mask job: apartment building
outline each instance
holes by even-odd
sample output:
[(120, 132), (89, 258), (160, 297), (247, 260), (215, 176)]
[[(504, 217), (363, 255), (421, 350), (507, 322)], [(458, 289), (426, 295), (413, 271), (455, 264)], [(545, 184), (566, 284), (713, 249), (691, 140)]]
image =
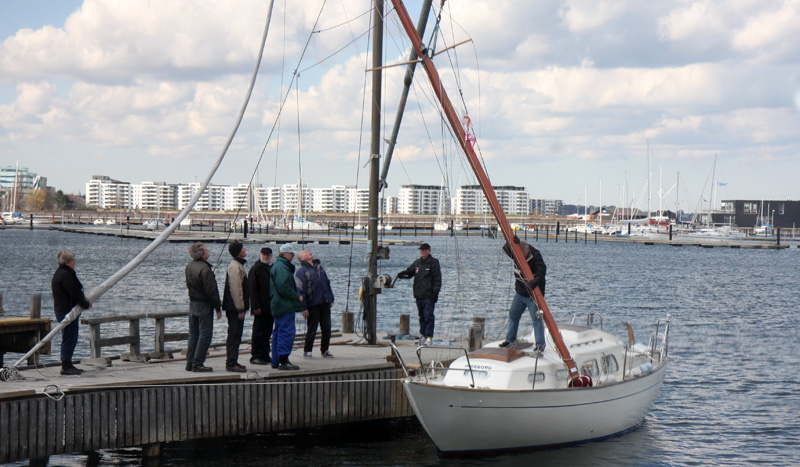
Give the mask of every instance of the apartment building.
[(87, 206), (94, 206), (104, 209), (126, 209), (131, 207), (131, 187), (130, 183), (116, 180), (104, 175), (94, 175), (90, 181), (86, 184), (86, 189), (85, 198)]
[(450, 198), (448, 188), (441, 186), (417, 185), (402, 185), (399, 190), (397, 198), (397, 213), (402, 214), (433, 215), (446, 214), (450, 212)]
[[(456, 194), (455, 203), (455, 213), (459, 215), (478, 214), (487, 214), (491, 212), (482, 190), (479, 185), (465, 185), (460, 187)], [(510, 186), (495, 186), (494, 189), (499, 203), (503, 210), (509, 215), (525, 215), (529, 214), (529, 196), (524, 187)]]
[(563, 204), (563, 200), (530, 199), (530, 213), (543, 216), (558, 215), (562, 213)]

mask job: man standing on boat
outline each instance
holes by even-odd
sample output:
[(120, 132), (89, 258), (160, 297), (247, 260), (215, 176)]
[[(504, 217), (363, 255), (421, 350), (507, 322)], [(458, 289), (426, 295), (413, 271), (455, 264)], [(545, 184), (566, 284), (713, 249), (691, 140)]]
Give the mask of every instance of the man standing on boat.
[(213, 311), (216, 310), (217, 319), (221, 319), (221, 304), (216, 279), (211, 266), (207, 261), (210, 255), (208, 250), (203, 243), (193, 243), (188, 250), (192, 260), (186, 267), (185, 271), (186, 283), (190, 300), (188, 345), (186, 360), (186, 371), (201, 372), (211, 372), (213, 369), (204, 365), (208, 349), (212, 340), (213, 328)]
[[(514, 262), (515, 288), (515, 294), (509, 312), (509, 326), (505, 340), (501, 343), (499, 347), (509, 347), (515, 344), (520, 320), (524, 310), (528, 309), (533, 322), (535, 342), (534, 350), (543, 351), (545, 347), (544, 326), (543, 320), (535, 301), (530, 293), (538, 286), (544, 296), (546, 280), (546, 266), (539, 251), (515, 236), (514, 241), (518, 243), (534, 276), (532, 280), (526, 284), (522, 276), (520, 268)], [(505, 244), (502, 248), (503, 252), (514, 260), (509, 245)]]
[(270, 273), (272, 261), (272, 249), (265, 247), (260, 250), (260, 259), (251, 267), (248, 277), (251, 308), (253, 316), (252, 339), (252, 347), (250, 363), (257, 365), (268, 365), (270, 358), (270, 341), (274, 320), (270, 311), (270, 285), (271, 277)]
[(314, 258), (311, 252), (303, 249), (298, 255), (300, 262), (300, 267), (295, 274), (295, 279), (301, 302), (305, 309), (302, 314), (307, 320), (307, 331), (304, 344), (304, 358), (311, 358), (313, 345), (318, 325), (321, 329), (321, 353), (324, 358), (334, 358), (329, 349), (331, 334), (331, 308), (334, 301), (334, 297), (326, 271), (321, 265), (319, 260)]
[(243, 332), (244, 319), (250, 303), (246, 272), (244, 266), (246, 262), (246, 249), (240, 242), (232, 242), (229, 247), (229, 252), (233, 258), (227, 269), (226, 279), (223, 297), (223, 308), (226, 312), (228, 323), (228, 332), (226, 344), (226, 370), (232, 372), (246, 372), (246, 367), (238, 363), (239, 349)]
[(439, 262), (431, 254), (431, 248), (429, 244), (423, 243), (419, 246), (420, 258), (413, 262), (409, 267), (398, 274), (399, 278), (405, 279), (414, 278), (413, 291), (418, 310), (420, 327), (420, 343), (424, 345), (431, 345), (434, 332), (435, 317), (434, 313), (435, 307), (441, 287), (441, 274)]
[[(63, 321), (72, 309), (77, 305), (84, 309), (89, 309), (92, 305), (84, 295), (83, 287), (75, 272), (76, 260), (74, 253), (67, 250), (60, 250), (57, 254), (58, 268), (54, 274), (51, 283), (54, 302), (54, 312), (58, 321)], [(76, 318), (62, 330), (61, 360), (62, 364), (61, 375), (81, 375), (83, 371), (73, 365), (72, 360), (74, 350), (77, 344), (79, 332), (79, 325)]]
[(304, 307), (300, 302), (294, 277), (295, 267), (292, 263), (294, 256), (294, 249), (291, 244), (285, 244), (280, 247), (280, 253), (270, 272), (272, 277), (270, 292), (271, 306), (270, 310), (274, 319), (274, 324), (272, 354), (272, 367), (281, 370), (299, 370), (298, 366), (291, 364), (289, 357), (292, 351), (296, 332), (295, 321), (295, 313), (303, 311)]

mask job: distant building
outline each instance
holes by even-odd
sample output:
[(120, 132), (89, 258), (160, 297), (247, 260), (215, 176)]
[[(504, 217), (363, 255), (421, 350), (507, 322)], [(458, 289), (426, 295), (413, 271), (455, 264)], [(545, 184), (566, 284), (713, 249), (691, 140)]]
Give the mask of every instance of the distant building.
[(534, 199), (530, 199), (530, 213), (532, 214), (544, 216), (557, 215), (561, 215), (563, 207), (563, 200)]
[[(730, 225), (745, 228), (751, 228), (763, 223), (785, 228), (791, 228), (800, 227), (800, 201), (784, 200), (722, 200), (720, 209), (711, 212), (711, 223), (717, 225)], [(708, 213), (699, 213), (697, 222), (704, 223), (708, 217)]]
[(104, 175), (94, 175), (90, 181), (86, 184), (86, 189), (85, 198), (87, 206), (93, 206), (104, 209), (126, 209), (131, 207), (131, 187), (130, 183), (116, 180)]
[[(479, 185), (464, 185), (458, 189), (455, 200), (455, 213), (459, 215), (478, 214), (489, 214), (491, 211), (482, 190)], [(494, 189), (498, 202), (507, 215), (526, 215), (530, 213), (529, 206), (529, 195), (524, 187), (512, 186), (497, 186), (492, 188)]]
[(15, 177), (17, 188), (21, 190), (40, 189), (46, 189), (47, 185), (47, 178), (34, 173), (30, 172), (28, 168), (20, 167), (18, 172), (16, 166), (6, 166), (0, 168), (0, 188), (7, 190), (12, 189), (15, 185)]
[(445, 187), (439, 186), (417, 185), (401, 185), (397, 198), (397, 210), (399, 214), (426, 215), (444, 215), (450, 212), (450, 200), (448, 191)]

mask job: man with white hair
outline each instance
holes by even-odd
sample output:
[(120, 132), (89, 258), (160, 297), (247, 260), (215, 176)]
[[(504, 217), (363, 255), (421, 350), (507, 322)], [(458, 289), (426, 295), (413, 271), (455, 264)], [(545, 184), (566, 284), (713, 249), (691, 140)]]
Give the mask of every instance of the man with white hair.
[(314, 258), (312, 253), (307, 250), (299, 251), (298, 258), (301, 266), (294, 275), (300, 297), (300, 301), (304, 307), (303, 315), (307, 320), (307, 331), (304, 343), (304, 358), (311, 358), (313, 345), (318, 325), (321, 329), (321, 345), (320, 350), (323, 357), (328, 358), (334, 358), (329, 349), (331, 334), (331, 308), (334, 301), (334, 296), (331, 288), (330, 281), (325, 270), (321, 265), (319, 260)]
[[(63, 321), (71, 310), (77, 305), (88, 310), (92, 305), (84, 295), (83, 287), (75, 272), (76, 259), (73, 252), (66, 250), (60, 250), (57, 254), (58, 267), (52, 279), (51, 284), (54, 302), (54, 310), (56, 317), (59, 322)], [(73, 353), (77, 343), (79, 331), (77, 318), (67, 325), (62, 331), (61, 359), (62, 365), (61, 375), (81, 375), (83, 371), (73, 365), (72, 360)]]
[(272, 279), (270, 290), (270, 299), (271, 303), (270, 310), (274, 319), (273, 343), (272, 348), (272, 367), (281, 370), (299, 370), (298, 366), (294, 365), (288, 360), (292, 350), (296, 332), (295, 321), (295, 313), (303, 311), (304, 307), (300, 302), (298, 293), (294, 278), (295, 266), (291, 263), (295, 255), (293, 245), (284, 243), (279, 250), (279, 255), (270, 271)]
[(212, 267), (207, 261), (210, 255), (208, 250), (202, 242), (192, 244), (189, 248), (189, 253), (192, 260), (186, 267), (185, 271), (186, 283), (190, 300), (188, 345), (186, 360), (186, 371), (199, 372), (210, 372), (214, 369), (204, 365), (213, 334), (213, 311), (216, 310), (217, 319), (221, 319), (221, 304), (215, 276)]

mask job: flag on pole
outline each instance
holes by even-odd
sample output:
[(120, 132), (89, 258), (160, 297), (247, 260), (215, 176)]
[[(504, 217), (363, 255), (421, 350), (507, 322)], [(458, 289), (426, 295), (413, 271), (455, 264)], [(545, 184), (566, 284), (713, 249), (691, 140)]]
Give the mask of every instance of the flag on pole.
[(721, 186), (725, 186), (729, 184), (726, 182), (717, 182), (717, 185), (721, 187)]

